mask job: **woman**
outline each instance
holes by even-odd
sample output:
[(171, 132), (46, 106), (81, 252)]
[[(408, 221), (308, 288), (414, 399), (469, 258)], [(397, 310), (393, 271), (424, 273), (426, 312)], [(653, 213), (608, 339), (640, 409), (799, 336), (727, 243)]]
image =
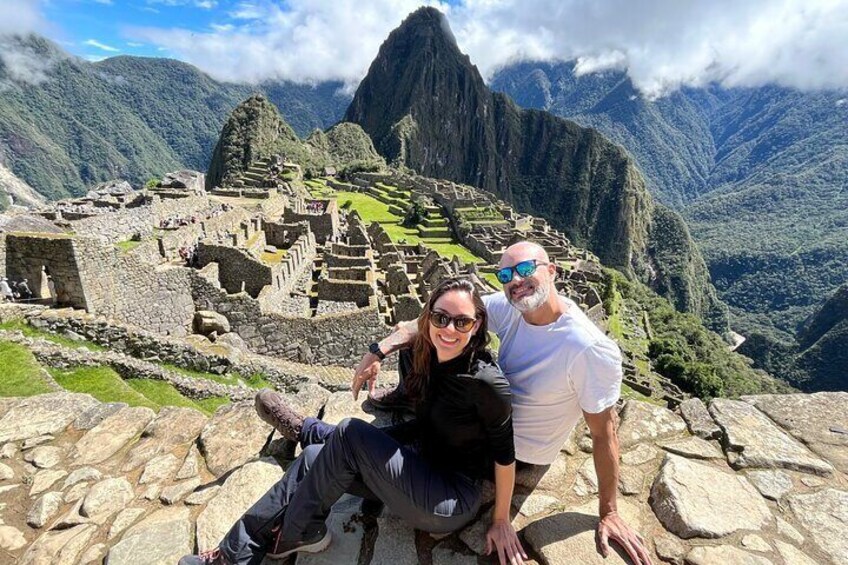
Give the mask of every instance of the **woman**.
[(481, 502), (481, 480), (495, 480), (496, 492), (492, 524), (487, 533), (487, 545), (496, 547), (501, 558), (520, 560), (523, 551), (508, 516), (515, 472), (509, 385), (486, 348), (488, 341), (486, 310), (473, 285), (466, 279), (446, 279), (435, 288), (418, 320), (419, 334), (402, 366), (410, 372), (404, 381), (415, 405), (416, 420), (381, 430), (358, 419), (345, 419), (336, 427), (312, 418), (303, 419), (288, 406), (277, 403), (269, 414), (267, 393), (256, 398), (260, 414), (291, 439), (300, 441), (304, 449), (283, 478), (234, 525), (218, 548), (198, 556), (184, 557), (180, 565), (261, 563), (263, 556), (279, 558), (298, 552), (319, 552), (328, 546), (331, 537), (324, 523), (333, 504), (346, 492), (373, 501), (381, 501), (413, 527), (433, 533), (448, 533), (463, 527), (477, 515)]

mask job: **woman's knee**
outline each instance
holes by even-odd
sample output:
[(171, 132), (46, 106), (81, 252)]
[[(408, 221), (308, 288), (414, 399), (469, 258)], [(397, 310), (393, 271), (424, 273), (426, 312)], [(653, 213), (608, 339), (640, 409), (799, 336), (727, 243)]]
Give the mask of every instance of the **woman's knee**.
[(364, 436), (376, 429), (370, 424), (358, 418), (344, 418), (338, 425), (335, 432), (345, 439), (352, 439)]

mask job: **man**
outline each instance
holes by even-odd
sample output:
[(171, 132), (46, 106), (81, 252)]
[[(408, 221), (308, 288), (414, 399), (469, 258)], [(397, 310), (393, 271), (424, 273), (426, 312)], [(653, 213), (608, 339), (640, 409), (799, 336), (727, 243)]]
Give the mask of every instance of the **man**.
[[(619, 543), (636, 565), (652, 563), (644, 541), (618, 514), (616, 500), (619, 475), (619, 449), (615, 428), (616, 418), (615, 405), (619, 397), (622, 377), (621, 356), (618, 347), (595, 326), (573, 301), (557, 294), (554, 284), (556, 269), (541, 246), (530, 242), (521, 242), (508, 247), (499, 264), (498, 278), (504, 286), (504, 292), (483, 297), (489, 316), (490, 329), (500, 338), (498, 362), (511, 385), (516, 459), (526, 465), (548, 465), (552, 463), (582, 414), (589, 428), (593, 443), (593, 457), (599, 485), (599, 523), (597, 531), (600, 550), (604, 558), (608, 555), (610, 538)], [(382, 359), (409, 344), (417, 331), (413, 322), (398, 325), (394, 332), (378, 344), (373, 344), (358, 366), (352, 384), (354, 398), (367, 382), (371, 403), (380, 408), (400, 408), (408, 405), (401, 385), (393, 391), (375, 391), (374, 387)]]

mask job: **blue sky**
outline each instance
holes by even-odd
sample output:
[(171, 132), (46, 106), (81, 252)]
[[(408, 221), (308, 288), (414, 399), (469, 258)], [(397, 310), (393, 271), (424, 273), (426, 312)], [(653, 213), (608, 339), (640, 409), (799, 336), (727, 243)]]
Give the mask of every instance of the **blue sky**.
[[(648, 97), (657, 97), (684, 86), (698, 86), (716, 82), (728, 86), (753, 86), (772, 83), (804, 89), (848, 88), (848, 0), (720, 0), (698, 1), (664, 0), (0, 0), (0, 35), (34, 31), (55, 40), (68, 52), (92, 60), (123, 54), (175, 58), (194, 65), (218, 79), (241, 82), (283, 79), (306, 83), (340, 79), (352, 88), (363, 78), (386, 36), (411, 12), (424, 3), (444, 11), (459, 46), (487, 79), (500, 67), (521, 60), (576, 60), (579, 74), (618, 68), (626, 71), (638, 89)], [(0, 58), (12, 59), (11, 54), (0, 51)]]
[(96, 60), (119, 54), (159, 57), (172, 55), (168, 49), (134, 38), (133, 29), (140, 27), (176, 27), (187, 30), (205, 31), (215, 29), (211, 26), (231, 25), (239, 20), (230, 16), (244, 10), (243, 3), (211, 0), (110, 0), (54, 0), (44, 5), (44, 12), (49, 21), (57, 27), (57, 38), (67, 51), (90, 60)]

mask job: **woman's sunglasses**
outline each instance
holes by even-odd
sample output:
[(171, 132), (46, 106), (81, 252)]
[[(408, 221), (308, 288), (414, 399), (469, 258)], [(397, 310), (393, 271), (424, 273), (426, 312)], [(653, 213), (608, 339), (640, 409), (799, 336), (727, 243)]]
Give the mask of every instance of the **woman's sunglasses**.
[(438, 328), (445, 328), (452, 322), (456, 330), (462, 333), (467, 333), (472, 329), (477, 319), (461, 316), (452, 317), (443, 312), (436, 311), (432, 311), (429, 316), (429, 320), (432, 325)]
[(496, 271), (496, 276), (500, 283), (505, 285), (512, 281), (515, 272), (516, 273), (523, 278), (526, 278), (533, 275), (539, 265), (547, 265), (548, 263), (541, 262), (534, 259), (523, 261), (511, 267), (505, 267)]

